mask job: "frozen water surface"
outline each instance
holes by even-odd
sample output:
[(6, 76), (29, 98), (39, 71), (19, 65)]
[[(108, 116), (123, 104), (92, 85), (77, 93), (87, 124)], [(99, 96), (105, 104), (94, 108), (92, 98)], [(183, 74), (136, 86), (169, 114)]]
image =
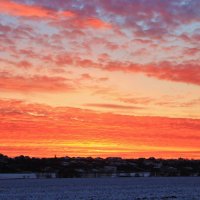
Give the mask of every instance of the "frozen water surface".
[(87, 178), (75, 179), (41, 179), (7, 180), (0, 180), (0, 200), (67, 200), (65, 199), (74, 200), (142, 200), (159, 200), (157, 199), (166, 200), (174, 199), (183, 200), (200, 200), (200, 177), (177, 177), (179, 178), (171, 177), (150, 177), (148, 178), (107, 178), (91, 179)]

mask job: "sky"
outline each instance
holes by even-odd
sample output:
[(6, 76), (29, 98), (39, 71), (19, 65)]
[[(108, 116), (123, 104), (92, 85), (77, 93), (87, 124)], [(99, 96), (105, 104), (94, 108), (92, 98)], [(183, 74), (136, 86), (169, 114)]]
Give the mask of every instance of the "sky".
[(200, 21), (200, 0), (56, 0), (0, 0), (0, 152), (9, 156), (23, 155), (40, 157), (67, 156), (116, 157), (131, 158), (145, 157), (168, 158), (188, 158), (200, 159)]

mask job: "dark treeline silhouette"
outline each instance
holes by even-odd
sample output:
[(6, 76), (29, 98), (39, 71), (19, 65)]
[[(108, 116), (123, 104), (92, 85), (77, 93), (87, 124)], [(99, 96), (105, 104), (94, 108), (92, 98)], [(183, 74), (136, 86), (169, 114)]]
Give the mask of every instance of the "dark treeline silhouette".
[(200, 176), (200, 160), (193, 160), (178, 158), (180, 159), (157, 159), (153, 157), (149, 158), (127, 159), (123, 159), (119, 157), (98, 158), (84, 157), (61, 157), (57, 158), (56, 156), (53, 158), (39, 158), (24, 156), (23, 155), (12, 158), (2, 154), (0, 154), (0, 173), (23, 173), (27, 172), (42, 173), (56, 173), (57, 177), (65, 178), (70, 177), (84, 177), (119, 176), (157, 176)]

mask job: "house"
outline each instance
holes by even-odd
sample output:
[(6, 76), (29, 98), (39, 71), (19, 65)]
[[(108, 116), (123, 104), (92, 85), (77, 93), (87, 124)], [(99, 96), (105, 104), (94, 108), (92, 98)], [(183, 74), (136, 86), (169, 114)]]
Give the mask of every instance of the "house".
[(51, 178), (56, 178), (56, 173), (48, 172), (45, 172), (41, 173), (36, 173), (36, 177), (40, 179)]
[(36, 179), (37, 177), (35, 173), (0, 173), (0, 180), (5, 179)]
[(117, 167), (115, 166), (111, 166), (107, 165), (105, 166), (104, 167), (104, 172), (107, 173), (116, 173), (117, 169)]
[(151, 175), (151, 173), (149, 172), (141, 172), (137, 173), (139, 176), (140, 177), (150, 177)]

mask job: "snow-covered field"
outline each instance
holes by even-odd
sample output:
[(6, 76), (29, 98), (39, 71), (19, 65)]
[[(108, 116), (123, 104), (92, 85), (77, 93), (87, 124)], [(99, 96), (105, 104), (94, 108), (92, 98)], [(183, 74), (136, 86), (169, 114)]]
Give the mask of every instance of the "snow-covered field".
[(200, 177), (195, 177), (163, 178), (165, 177), (157, 178), (150, 177), (148, 178), (115, 178), (85, 179), (37, 179), (33, 180), (29, 179), (23, 180), (0, 180), (0, 200), (67, 200), (65, 199), (74, 200), (135, 200), (159, 200), (157, 199), (166, 200), (172, 199), (189, 200), (200, 200)]

